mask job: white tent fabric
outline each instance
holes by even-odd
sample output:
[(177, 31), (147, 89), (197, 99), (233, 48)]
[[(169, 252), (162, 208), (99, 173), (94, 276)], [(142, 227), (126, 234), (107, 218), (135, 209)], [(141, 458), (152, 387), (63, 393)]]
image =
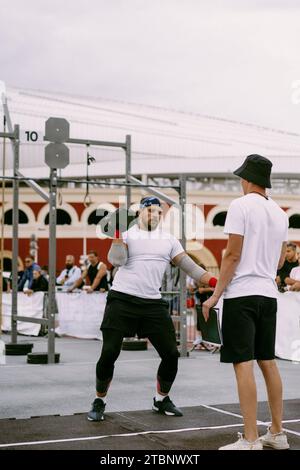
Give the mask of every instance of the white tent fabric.
[[(260, 153), (274, 161), (273, 175), (299, 175), (300, 134), (286, 132), (256, 125), (222, 119), (202, 114), (184, 112), (156, 107), (97, 98), (74, 96), (64, 94), (13, 88), (7, 88), (8, 105), (13, 124), (20, 124), (22, 145), (20, 155), (20, 169), (26, 176), (37, 177), (48, 176), (48, 169), (44, 162), (44, 148), (46, 144), (43, 140), (45, 121), (51, 116), (66, 118), (70, 123), (71, 137), (124, 142), (126, 134), (132, 135), (132, 173), (153, 175), (158, 174), (168, 175), (181, 173), (219, 175), (227, 174), (240, 165), (247, 154)], [(125, 158), (124, 151), (118, 148), (90, 147), (90, 152), (96, 160), (92, 170), (93, 176), (123, 176), (125, 171)], [(86, 150), (84, 146), (70, 144), (70, 164), (61, 174), (67, 177), (83, 177), (86, 158)], [(36, 132), (38, 137), (36, 142), (26, 141), (30, 132)], [(12, 168), (12, 159), (8, 157), (8, 168)]]

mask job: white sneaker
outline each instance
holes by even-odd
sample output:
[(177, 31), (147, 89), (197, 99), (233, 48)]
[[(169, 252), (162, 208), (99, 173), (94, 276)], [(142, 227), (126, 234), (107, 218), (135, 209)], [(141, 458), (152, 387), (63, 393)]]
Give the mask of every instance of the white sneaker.
[(263, 450), (263, 446), (261, 441), (258, 439), (253, 442), (249, 442), (249, 441), (245, 439), (242, 433), (238, 433), (238, 439), (237, 441), (233, 443), (219, 448), (219, 450)]
[(286, 434), (283, 431), (279, 433), (273, 434), (271, 433), (270, 428), (269, 426), (266, 434), (260, 437), (263, 446), (270, 447), (274, 449), (281, 450), (289, 449), (289, 447), (290, 447), (288, 443)]

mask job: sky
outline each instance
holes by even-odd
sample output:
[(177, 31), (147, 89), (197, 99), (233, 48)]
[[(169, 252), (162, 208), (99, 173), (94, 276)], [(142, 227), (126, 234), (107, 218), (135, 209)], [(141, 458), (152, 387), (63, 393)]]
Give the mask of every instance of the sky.
[(50, 0), (0, 0), (0, 80), (4, 80), (7, 87), (17, 87), (99, 97), (158, 106), (258, 124), (300, 133), (300, 0)]

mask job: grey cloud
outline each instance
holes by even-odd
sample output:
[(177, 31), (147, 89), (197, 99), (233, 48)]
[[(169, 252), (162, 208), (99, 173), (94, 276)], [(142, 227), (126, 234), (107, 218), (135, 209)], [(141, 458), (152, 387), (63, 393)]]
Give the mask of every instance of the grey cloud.
[(291, 104), (291, 83), (300, 77), (298, 46), (300, 42), (299, 26), (294, 10), (298, 5), (297, 1), (261, 0), (217, 1), (201, 0), (84, 0), (67, 1), (47, 0), (16, 0), (12, 3), (0, 0), (0, 13), (2, 17), (0, 59), (0, 79), (4, 79), (7, 85), (105, 97), (177, 108), (292, 130), (299, 130), (300, 107)]

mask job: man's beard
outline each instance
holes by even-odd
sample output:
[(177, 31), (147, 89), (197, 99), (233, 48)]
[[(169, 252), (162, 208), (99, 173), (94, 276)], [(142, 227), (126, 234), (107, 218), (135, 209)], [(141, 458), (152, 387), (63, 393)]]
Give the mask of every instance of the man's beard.
[(148, 231), (152, 231), (156, 229), (158, 225), (158, 222), (153, 222), (155, 223), (148, 223), (147, 228)]
[(65, 267), (67, 270), (71, 269), (73, 266), (74, 265), (66, 264)]

